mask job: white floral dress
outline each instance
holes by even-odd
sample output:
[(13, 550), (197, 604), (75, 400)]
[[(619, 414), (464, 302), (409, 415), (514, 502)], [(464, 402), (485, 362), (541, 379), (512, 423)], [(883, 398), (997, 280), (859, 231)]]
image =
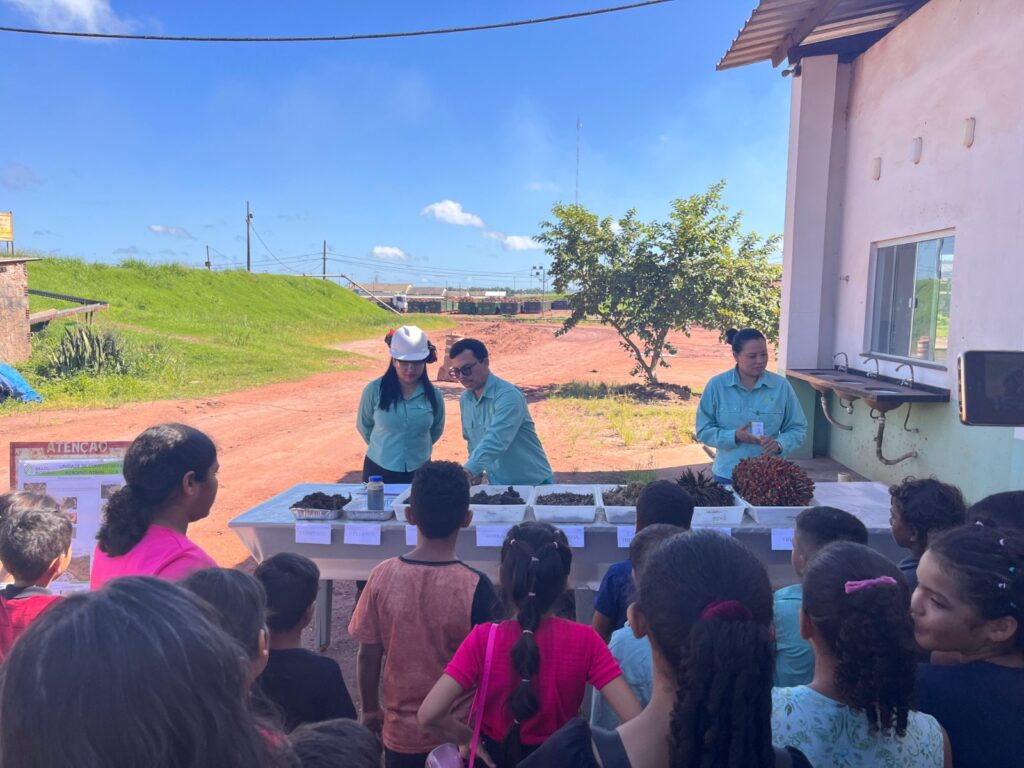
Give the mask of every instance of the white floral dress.
[(942, 731), (936, 719), (921, 712), (910, 711), (905, 736), (870, 734), (866, 716), (805, 686), (773, 689), (772, 733), (775, 746), (791, 746), (800, 750), (816, 768), (942, 768), (944, 755)]

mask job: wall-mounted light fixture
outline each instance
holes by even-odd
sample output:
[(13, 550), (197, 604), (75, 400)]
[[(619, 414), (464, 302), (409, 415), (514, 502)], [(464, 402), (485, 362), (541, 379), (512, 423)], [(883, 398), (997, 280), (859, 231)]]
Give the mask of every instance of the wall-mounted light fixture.
[(882, 158), (880, 157), (876, 157), (871, 160), (870, 171), (871, 178), (876, 181), (880, 179), (881, 172)]
[(915, 137), (911, 143), (910, 159), (913, 164), (919, 164), (921, 160), (923, 148), (923, 137)]
[(975, 139), (976, 119), (973, 117), (969, 117), (964, 120), (962, 138), (962, 143), (964, 147), (970, 148), (973, 144)]

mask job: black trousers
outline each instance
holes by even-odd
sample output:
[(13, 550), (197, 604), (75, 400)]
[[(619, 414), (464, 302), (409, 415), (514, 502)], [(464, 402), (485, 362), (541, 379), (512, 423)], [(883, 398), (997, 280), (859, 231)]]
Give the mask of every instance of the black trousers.
[(414, 472), (399, 472), (386, 469), (378, 465), (367, 457), (364, 457), (362, 476), (362, 481), (366, 483), (371, 475), (381, 475), (385, 484), (408, 484), (412, 482)]

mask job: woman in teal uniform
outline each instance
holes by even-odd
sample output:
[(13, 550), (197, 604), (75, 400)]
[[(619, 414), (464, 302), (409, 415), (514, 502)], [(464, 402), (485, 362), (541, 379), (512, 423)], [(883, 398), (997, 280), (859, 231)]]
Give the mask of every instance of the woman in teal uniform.
[(736, 364), (732, 369), (717, 375), (710, 380), (700, 398), (696, 422), (698, 440), (717, 450), (712, 470), (716, 480), (724, 484), (731, 483), (732, 472), (741, 459), (764, 454), (785, 456), (801, 445), (806, 435), (807, 421), (795, 393), (786, 378), (766, 370), (769, 357), (767, 341), (760, 331), (754, 329), (730, 330), (726, 334)]
[(390, 350), (391, 361), (383, 376), (370, 382), (363, 391), (357, 417), (357, 429), (368, 445), (362, 475), (363, 483), (372, 475), (380, 475), (386, 484), (410, 484), (415, 470), (430, 459), (433, 445), (440, 437), (444, 429), (445, 411), (442, 393), (431, 382), (426, 369), (427, 364), (437, 361), (436, 349), (417, 326), (403, 326), (385, 336)]

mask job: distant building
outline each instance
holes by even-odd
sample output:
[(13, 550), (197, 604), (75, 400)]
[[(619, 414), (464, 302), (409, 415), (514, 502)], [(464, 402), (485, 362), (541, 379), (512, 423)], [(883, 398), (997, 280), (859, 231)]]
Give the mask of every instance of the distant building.
[(914, 406), (906, 432), (903, 428), (907, 405), (889, 413), (884, 450), (893, 457), (916, 449), (918, 457), (885, 467), (875, 456), (876, 422), (861, 399), (850, 414), (829, 394), (829, 415), (853, 428), (847, 431), (828, 424), (810, 387), (794, 379), (812, 426), (804, 453), (826, 454), (870, 478), (891, 483), (908, 476), (935, 476), (959, 485), (971, 501), (995, 491), (1024, 488), (1024, 429), (963, 427), (958, 418), (956, 358), (970, 349), (1024, 349), (1024, 257), (1020, 256), (1024, 227), (1024, 88), (1018, 48), (1024, 36), (1022, 0), (761, 0), (720, 64), (720, 69), (767, 61), (777, 65), (787, 59), (792, 88), (784, 244), (780, 369), (832, 368), (834, 353), (847, 353), (851, 368), (875, 371), (862, 354), (877, 358), (882, 379), (901, 380), (913, 365), (916, 382), (951, 391), (951, 402)]

